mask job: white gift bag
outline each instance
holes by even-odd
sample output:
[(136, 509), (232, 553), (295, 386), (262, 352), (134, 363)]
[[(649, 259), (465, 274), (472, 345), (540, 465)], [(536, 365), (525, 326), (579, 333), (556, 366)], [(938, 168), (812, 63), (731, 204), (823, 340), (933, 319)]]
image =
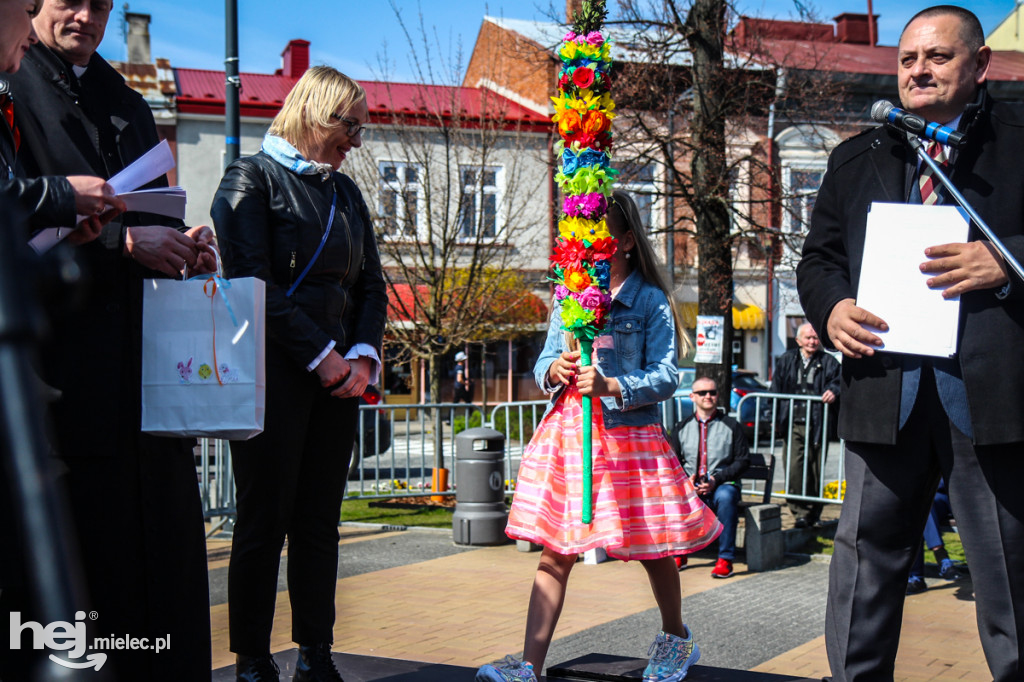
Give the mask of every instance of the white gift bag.
[(211, 275), (185, 280), (154, 279), (144, 281), (142, 355), (142, 431), (158, 435), (206, 437), (241, 440), (253, 437), (263, 431), (265, 403), (265, 282), (256, 278), (225, 279)]

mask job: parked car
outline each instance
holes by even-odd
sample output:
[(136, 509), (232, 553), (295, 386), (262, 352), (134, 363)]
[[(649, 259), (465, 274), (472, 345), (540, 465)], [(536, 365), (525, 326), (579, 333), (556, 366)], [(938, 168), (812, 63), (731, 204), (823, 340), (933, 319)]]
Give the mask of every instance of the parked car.
[(356, 424), (356, 437), (349, 469), (349, 477), (353, 478), (353, 473), (358, 471), (360, 460), (365, 457), (372, 457), (385, 453), (392, 445), (392, 428), (390, 416), (390, 411), (382, 409), (364, 409), (363, 406), (374, 406), (383, 403), (383, 395), (380, 389), (374, 385), (368, 385), (366, 389), (360, 398), (360, 408)]
[[(755, 372), (744, 370), (734, 369), (732, 373), (732, 389), (729, 413), (739, 421), (747, 438), (753, 443), (755, 427), (755, 417), (756, 401), (752, 398), (743, 403), (742, 414), (736, 415), (741, 399), (750, 393), (767, 392), (769, 388), (759, 380)], [(679, 387), (674, 395), (677, 419), (681, 420), (693, 413), (693, 404), (689, 397), (696, 374), (695, 368), (680, 368), (680, 378)], [(772, 406), (771, 401), (761, 400), (759, 440), (764, 440), (770, 437)]]

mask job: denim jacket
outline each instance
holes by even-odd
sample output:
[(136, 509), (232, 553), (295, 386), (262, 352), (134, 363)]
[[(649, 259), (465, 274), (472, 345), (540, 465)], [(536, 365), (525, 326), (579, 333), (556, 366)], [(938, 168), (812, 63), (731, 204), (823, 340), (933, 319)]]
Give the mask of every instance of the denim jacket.
[[(658, 403), (669, 398), (678, 386), (677, 351), (673, 316), (667, 299), (661, 289), (645, 280), (640, 272), (635, 270), (626, 279), (612, 303), (609, 318), (603, 334), (595, 339), (594, 350), (598, 370), (603, 376), (617, 378), (623, 395), (601, 397), (606, 428), (655, 424), (660, 422)], [(543, 390), (551, 392), (546, 380), (550, 364), (568, 349), (561, 325), (561, 309), (556, 305), (551, 317), (545, 346), (535, 366), (535, 379)], [(553, 406), (564, 386), (560, 384), (555, 388), (548, 410)]]

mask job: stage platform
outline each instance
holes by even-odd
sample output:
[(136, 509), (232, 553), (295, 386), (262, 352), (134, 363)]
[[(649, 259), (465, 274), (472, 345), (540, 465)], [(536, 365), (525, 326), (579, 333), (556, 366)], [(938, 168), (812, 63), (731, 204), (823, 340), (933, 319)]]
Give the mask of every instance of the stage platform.
[[(332, 657), (346, 682), (472, 682), (475, 672), (473, 668), (340, 653), (335, 652)], [(593, 682), (631, 682), (641, 679), (647, 660), (597, 654), (585, 656), (551, 666), (546, 677), (541, 677), (539, 682)], [(694, 682), (815, 682), (807, 678), (701, 666), (697, 664), (689, 672), (686, 680)], [(274, 654), (280, 668), (282, 682), (291, 681), (298, 650), (293, 649)], [(235, 682), (234, 667), (230, 666), (214, 671), (213, 682)]]

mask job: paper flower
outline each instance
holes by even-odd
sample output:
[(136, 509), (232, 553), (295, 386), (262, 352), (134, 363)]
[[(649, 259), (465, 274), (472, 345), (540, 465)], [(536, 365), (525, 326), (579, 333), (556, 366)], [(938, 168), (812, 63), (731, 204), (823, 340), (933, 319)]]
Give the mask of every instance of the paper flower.
[(572, 292), (578, 292), (582, 291), (588, 287), (592, 286), (593, 281), (588, 271), (578, 267), (571, 267), (564, 270), (563, 280), (566, 288)]
[(610, 261), (604, 260), (596, 263), (591, 269), (591, 277), (601, 289), (606, 290), (610, 289)]
[(575, 217), (592, 218), (590, 219), (604, 215), (608, 208), (607, 201), (603, 194), (597, 193), (588, 193), (577, 195), (567, 195), (563, 202), (563, 211), (566, 215)]
[(591, 260), (596, 262), (609, 261), (617, 249), (616, 239), (610, 237), (600, 238), (591, 243)]
[(587, 258), (588, 252), (587, 248), (580, 239), (567, 239), (569, 240), (559, 241), (556, 245), (551, 260), (555, 262), (560, 268), (579, 268), (583, 267), (583, 263)]
[(596, 286), (590, 286), (572, 297), (579, 302), (582, 307), (593, 310), (609, 306), (610, 301), (610, 296), (602, 291)]
[(573, 83), (579, 88), (589, 88), (594, 82), (594, 70), (584, 66), (576, 68), (573, 72), (572, 77)]

